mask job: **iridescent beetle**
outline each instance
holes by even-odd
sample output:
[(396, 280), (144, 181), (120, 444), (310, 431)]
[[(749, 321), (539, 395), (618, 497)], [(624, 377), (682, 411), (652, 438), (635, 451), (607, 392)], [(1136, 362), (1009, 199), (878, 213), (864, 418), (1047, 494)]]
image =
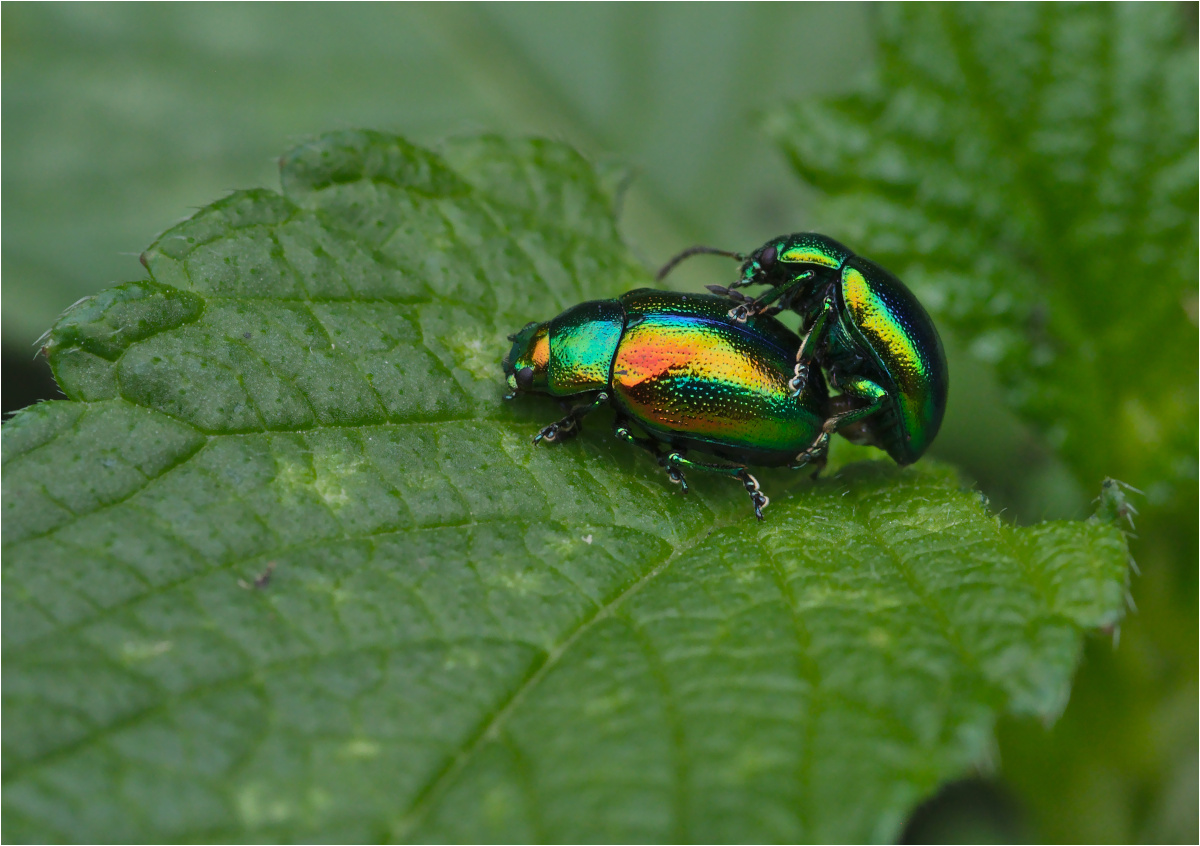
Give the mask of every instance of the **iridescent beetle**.
[[(739, 280), (729, 287), (708, 286), (711, 290), (739, 303), (728, 312), (731, 319), (739, 322), (787, 308), (801, 315), (803, 338), (796, 351), (790, 384), (793, 396), (803, 396), (806, 384), (823, 368), (832, 387), (842, 393), (833, 403), (837, 412), (824, 423), (822, 436), (813, 446), (812, 456), (822, 454), (831, 433), (839, 431), (853, 441), (879, 446), (902, 466), (916, 461), (934, 440), (944, 416), (948, 389), (948, 370), (943, 346), (930, 316), (909, 289), (894, 275), (827, 236), (814, 233), (800, 233), (774, 238), (749, 255), (698, 246), (676, 255), (659, 273), (660, 280), (685, 257), (705, 253), (723, 255), (743, 261)], [(773, 288), (756, 299), (749, 299), (734, 289), (761, 283)]]
[[(813, 449), (828, 415), (826, 384), (818, 371), (795, 393), (789, 384), (799, 337), (770, 315), (748, 315), (738, 322), (728, 317), (728, 300), (716, 296), (638, 289), (614, 299), (584, 302), (543, 323), (530, 323), (509, 338), (514, 344), (502, 363), (512, 397), (525, 391), (579, 400), (562, 419), (540, 430), (533, 442), (554, 442), (578, 433), (583, 416), (607, 403), (616, 409), (615, 435), (622, 440), (650, 451), (665, 469), (670, 479), (688, 491), (683, 472), (693, 470), (730, 476), (743, 483), (759, 520), (769, 500), (746, 465), (824, 466), (824, 451)], [(687, 457), (689, 448), (709, 453), (735, 463), (698, 462)], [(648, 437), (633, 435), (631, 424), (644, 431)]]

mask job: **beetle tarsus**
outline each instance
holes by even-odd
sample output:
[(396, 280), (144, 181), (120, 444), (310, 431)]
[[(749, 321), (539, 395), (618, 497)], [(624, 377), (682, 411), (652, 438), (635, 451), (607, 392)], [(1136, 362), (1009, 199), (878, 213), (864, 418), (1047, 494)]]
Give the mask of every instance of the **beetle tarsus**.
[(537, 444), (544, 440), (549, 443), (565, 439), (577, 434), (579, 428), (578, 421), (573, 417), (569, 416), (545, 427), (533, 438), (533, 442)]
[(798, 398), (804, 391), (808, 381), (809, 375), (809, 366), (807, 362), (803, 361), (798, 361), (795, 366), (793, 378), (789, 382), (789, 386), (792, 398)]
[(759, 298), (753, 299), (746, 298), (737, 292), (730, 291), (728, 296), (735, 301), (741, 302), (740, 304), (728, 312), (729, 319), (739, 323), (745, 323), (751, 316), (772, 315), (782, 312), (782, 308), (770, 305), (776, 297), (772, 292)]
[(743, 468), (738, 474), (738, 477), (742, 482), (747, 492), (751, 498), (756, 518), (760, 521), (764, 520), (763, 509), (767, 507), (770, 501), (769, 497), (762, 492), (758, 481), (755, 477)]
[(682, 494), (687, 494), (689, 489), (685, 479), (678, 465), (687, 461), (680, 452), (672, 452), (659, 458), (660, 465), (664, 467), (671, 482), (680, 485), (680, 490)]
[(822, 427), (821, 433), (807, 449), (796, 456), (794, 463), (790, 465), (790, 469), (799, 470), (809, 466), (815, 467), (811, 478), (815, 479), (825, 467), (828, 459), (828, 450), (831, 430), (828, 425), (833, 418)]
[(748, 320), (752, 313), (750, 307), (746, 304), (741, 304), (732, 309), (728, 313), (728, 317), (735, 322), (740, 323), (744, 323)]

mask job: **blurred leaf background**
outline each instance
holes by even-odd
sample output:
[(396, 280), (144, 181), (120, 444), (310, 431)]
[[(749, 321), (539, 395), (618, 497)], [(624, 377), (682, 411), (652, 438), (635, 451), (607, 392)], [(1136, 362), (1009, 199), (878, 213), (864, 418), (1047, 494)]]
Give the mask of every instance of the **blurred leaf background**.
[[(276, 184), (276, 153), (320, 131), (361, 126), (397, 131), (420, 141), (480, 129), (565, 139), (628, 179), (621, 216), (625, 236), (651, 267), (693, 242), (747, 250), (778, 233), (815, 228), (852, 241), (852, 233), (832, 228), (846, 212), (803, 185), (767, 130), (792, 103), (847, 95), (894, 59), (876, 38), (890, 12), (852, 4), (362, 5), (9, 5), (3, 7), (3, 386), (6, 412), (55, 393), (42, 360), (31, 360), (35, 340), (65, 306), (112, 283), (144, 277), (136, 255), (164, 228), (234, 188)], [(1195, 422), (1192, 415), (1190, 465), (1167, 497), (1145, 504), (1133, 550), (1144, 575), (1132, 585), (1139, 611), (1122, 629), (1119, 648), (1107, 640), (1092, 641), (1068, 711), (1053, 728), (1014, 722), (1000, 726), (994, 770), (949, 789), (917, 814), (908, 833), (913, 840), (1194, 841), (1197, 837), (1197, 663)], [(1004, 384), (978, 354), (969, 326), (947, 337), (954, 385), (947, 422), (933, 453), (956, 464), (1017, 522), (1085, 515), (1098, 479), (1081, 477), (1081, 462), (1065, 460), (1041, 430), (1007, 409)], [(1177, 29), (1176, 42), (1195, 56), (1196, 6), (1170, 3), (1152, 13)], [(1195, 293), (1174, 379), (1195, 397)], [(680, 288), (729, 279), (732, 267), (699, 258), (671, 281)], [(1090, 419), (1093, 466), (1101, 467), (1115, 408), (1101, 404)], [(1170, 383), (1169, 355), (1153, 355), (1147, 381)], [(1157, 478), (1127, 479), (1151, 487)]]

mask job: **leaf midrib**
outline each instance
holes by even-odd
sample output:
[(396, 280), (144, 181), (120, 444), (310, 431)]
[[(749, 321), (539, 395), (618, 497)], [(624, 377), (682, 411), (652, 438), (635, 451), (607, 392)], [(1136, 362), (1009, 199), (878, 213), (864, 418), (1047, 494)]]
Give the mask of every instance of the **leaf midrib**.
[(738, 518), (717, 518), (711, 524), (701, 527), (685, 542), (677, 544), (668, 556), (610, 600), (599, 604), (593, 614), (582, 622), (547, 654), (505, 701), (481, 722), (461, 751), (454, 755), (428, 784), (418, 792), (408, 811), (391, 823), (390, 829), (394, 839), (403, 840), (424, 820), (431, 806), (465, 769), (487, 742), (499, 739), (502, 726), (527, 697), (583, 636), (605, 620), (611, 619), (619, 608), (672, 566), (676, 560), (706, 539), (711, 533), (740, 522)]

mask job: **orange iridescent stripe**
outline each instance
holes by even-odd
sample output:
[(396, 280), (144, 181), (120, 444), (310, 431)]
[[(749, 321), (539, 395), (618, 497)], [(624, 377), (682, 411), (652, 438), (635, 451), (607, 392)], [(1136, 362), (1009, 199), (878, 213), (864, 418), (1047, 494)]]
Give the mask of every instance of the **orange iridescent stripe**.
[(534, 367), (540, 371), (544, 371), (548, 367), (550, 351), (549, 333), (544, 329), (540, 329), (531, 351), (531, 356)]
[(801, 448), (807, 445), (805, 428), (796, 426), (796, 408), (787, 386), (789, 360), (780, 351), (747, 341), (744, 331), (724, 323), (704, 321), (681, 321), (676, 317), (662, 320), (649, 319), (627, 330), (614, 360), (613, 387), (638, 418), (666, 430), (687, 432), (731, 444), (766, 445)]

